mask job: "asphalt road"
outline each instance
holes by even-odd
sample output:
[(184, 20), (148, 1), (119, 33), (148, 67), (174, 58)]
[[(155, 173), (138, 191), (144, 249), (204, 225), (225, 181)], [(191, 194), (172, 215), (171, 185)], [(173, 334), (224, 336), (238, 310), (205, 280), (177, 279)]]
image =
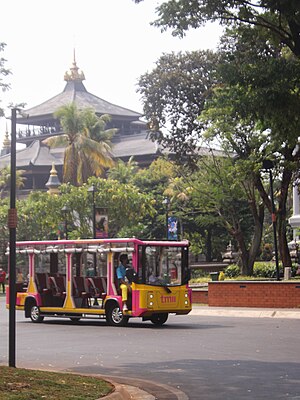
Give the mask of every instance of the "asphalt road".
[[(166, 386), (161, 386), (173, 388), (174, 395), (167, 391), (158, 398), (179, 399), (181, 391), (185, 393), (189, 399), (228, 399), (232, 400), (251, 399), (300, 399), (300, 321), (295, 319), (245, 318), (210, 316), (171, 316), (166, 325), (158, 329), (149, 322), (132, 319), (127, 328), (108, 327), (105, 321), (81, 321), (75, 325), (67, 320), (47, 319), (41, 324), (34, 324), (24, 318), (22, 312), (17, 312), (17, 338), (16, 365), (20, 367), (60, 370), (113, 376), (123, 382), (126, 377), (150, 381)], [(8, 365), (8, 313), (5, 309), (4, 298), (0, 297), (0, 365)]]

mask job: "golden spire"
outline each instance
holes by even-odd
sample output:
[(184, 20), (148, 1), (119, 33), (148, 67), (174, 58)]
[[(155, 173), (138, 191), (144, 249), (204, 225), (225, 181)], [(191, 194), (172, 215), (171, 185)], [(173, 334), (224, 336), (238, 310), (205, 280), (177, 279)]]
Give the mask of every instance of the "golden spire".
[(6, 129), (5, 136), (3, 142), (2, 148), (0, 152), (0, 154), (1, 156), (9, 154), (11, 150), (11, 143), (8, 132), (7, 127), (7, 123), (6, 125)]
[(70, 66), (70, 70), (65, 72), (64, 79), (66, 81), (81, 81), (85, 80), (85, 77), (83, 72), (77, 67), (75, 55), (75, 48), (73, 51), (73, 62), (71, 68)]
[(6, 129), (5, 136), (3, 142), (3, 149), (10, 149), (11, 145), (11, 141), (10, 141), (8, 132), (7, 127), (7, 123), (6, 125)]

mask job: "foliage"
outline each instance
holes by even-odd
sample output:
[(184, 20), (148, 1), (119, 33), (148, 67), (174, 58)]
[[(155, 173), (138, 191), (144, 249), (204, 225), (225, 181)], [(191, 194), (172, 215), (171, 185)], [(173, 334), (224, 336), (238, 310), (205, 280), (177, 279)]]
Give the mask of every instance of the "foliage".
[(79, 110), (74, 102), (70, 104), (62, 107), (55, 112), (54, 116), (59, 119), (65, 134), (46, 139), (45, 142), (52, 147), (66, 146), (64, 155), (63, 178), (64, 182), (73, 184), (75, 186), (85, 183), (90, 176), (102, 177), (105, 168), (110, 167), (114, 164), (109, 143), (110, 139), (116, 130), (104, 131), (105, 123), (109, 120), (107, 115), (98, 117), (92, 109)]
[[(63, 238), (65, 233), (65, 226), (66, 222), (69, 239), (92, 238), (92, 215), (93, 209), (92, 198), (88, 190), (91, 184), (95, 184), (95, 206), (108, 208), (109, 226), (109, 236), (118, 237), (125, 235), (142, 237), (146, 229), (144, 221), (147, 218), (152, 218), (155, 212), (151, 193), (142, 193), (134, 186), (130, 184), (121, 184), (117, 182), (93, 177), (84, 186), (78, 187), (67, 184), (61, 186), (62, 195), (58, 196), (43, 192), (34, 191), (24, 200), (17, 200), (18, 219), (17, 234), (17, 240), (42, 240)], [(8, 207), (7, 200), (3, 200), (0, 209), (0, 250), (3, 258), (8, 241), (9, 234), (7, 226), (7, 219)], [(65, 205), (69, 211), (64, 215), (62, 209)]]
[[(152, 198), (151, 205), (155, 211), (155, 212), (145, 216), (143, 223), (144, 223), (143, 237), (151, 239), (156, 238), (166, 238), (166, 224), (165, 220), (166, 216), (166, 207), (163, 203), (164, 198), (167, 196), (166, 190), (171, 179), (176, 177), (176, 169), (174, 163), (171, 162), (163, 158), (159, 158), (152, 163), (147, 169), (139, 169), (133, 178), (133, 184), (143, 193), (151, 193)], [(174, 209), (172, 203), (171, 204), (169, 210), (170, 213), (179, 211)]]
[(129, 183), (133, 181), (134, 177), (138, 170), (138, 163), (134, 160), (132, 155), (126, 164), (123, 160), (118, 160), (116, 164), (108, 170), (107, 175), (108, 175), (108, 179), (115, 180), (116, 180), (121, 183)]
[(108, 395), (112, 390), (111, 384), (98, 378), (87, 376), (83, 376), (76, 374), (60, 373), (47, 371), (31, 370), (1, 366), (0, 369), (0, 399), (11, 400), (16, 399), (21, 400), (46, 398), (50, 400), (78, 399), (92, 400)]
[(217, 132), (222, 136), (222, 146), (230, 151), (236, 151), (239, 158), (248, 169), (266, 207), (271, 212), (270, 198), (264, 187), (264, 176), (259, 173), (262, 161), (265, 157), (276, 161), (275, 176), (280, 177), (280, 194), (276, 213), (280, 254), (284, 264), (288, 266), (291, 262), (287, 244), (286, 230), (287, 212), (286, 205), (288, 190), (293, 174), (299, 167), (300, 148), (296, 146), (298, 142), (300, 123), (298, 116), (300, 101), (299, 89), (300, 27), (299, 15), (300, 7), (299, 1), (292, 0), (284, 1), (271, 0), (267, 1), (262, 0), (252, 3), (245, 0), (234, 0), (227, 2), (220, 0), (209, 2), (202, 0), (188, 2), (184, 0), (164, 0), (157, 8), (158, 20), (153, 24), (164, 29), (171, 27), (174, 35), (183, 35), (190, 27), (196, 28), (209, 21), (219, 21), (230, 29), (222, 40), (219, 83), (215, 88), (212, 102), (206, 100), (206, 117), (208, 133), (215, 132), (212, 136), (215, 140)]
[[(246, 175), (232, 157), (225, 157), (215, 156), (213, 150), (209, 156), (203, 157), (198, 161), (198, 170), (188, 176), (185, 176), (184, 182), (190, 193), (188, 206), (198, 227), (201, 226), (206, 229), (210, 229), (213, 237), (217, 231), (220, 236), (221, 227), (233, 238), (238, 247), (241, 254), (241, 260), (243, 269), (243, 273), (251, 274), (254, 261), (258, 253), (262, 231), (263, 212), (257, 199), (257, 194), (253, 189), (253, 185), (249, 176)], [(228, 242), (229, 236), (226, 237), (223, 231), (223, 236), (226, 241), (222, 246), (222, 251)]]
[[(195, 150), (199, 145), (199, 137), (202, 127), (197, 118), (204, 106), (205, 101), (209, 96), (211, 92), (211, 88), (216, 82), (215, 74), (218, 61), (218, 55), (210, 51), (194, 51), (194, 52), (163, 54), (156, 63), (156, 66), (151, 73), (147, 73), (140, 77), (138, 90), (141, 94), (144, 105), (144, 112), (147, 118), (150, 122), (151, 137), (159, 142), (164, 147), (173, 152), (182, 161), (186, 161), (187, 157), (192, 156)], [(167, 128), (168, 133), (164, 132)]]
[[(255, 2), (250, 2), (247, 0), (233, 0), (229, 1), (219, 0), (210, 1), (204, 0), (195, 0), (191, 1), (181, 0), (166, 0), (156, 7), (158, 18), (153, 25), (160, 27), (163, 31), (170, 27), (173, 31), (173, 35), (183, 36), (189, 28), (197, 28), (203, 25), (208, 21), (218, 21), (222, 24), (228, 26), (235, 24), (257, 27), (266, 32), (272, 42), (277, 44), (282, 43), (286, 46), (298, 57), (300, 57), (300, 22), (299, 17), (300, 5), (298, 0), (259, 0)], [(135, 0), (136, 4), (144, 0)]]
[(278, 177), (279, 193), (277, 211), (276, 209), (280, 254), (285, 266), (291, 265), (287, 246), (286, 231), (287, 210), (286, 206), (289, 186), (294, 173), (298, 168), (300, 157), (300, 150), (297, 145), (300, 128), (298, 113), (300, 105), (299, 85), (300, 69), (300, 60), (289, 54), (280, 47), (275, 47), (271, 42), (266, 40), (264, 33), (257, 29), (236, 28), (235, 29), (227, 34), (225, 45), (224, 60), (220, 69), (223, 81), (223, 85), (215, 88), (213, 97), (206, 105), (206, 111), (202, 113), (201, 120), (206, 120), (207, 136), (214, 139), (219, 138), (223, 147), (229, 151), (235, 152), (240, 163), (252, 178), (256, 188), (269, 212), (272, 213), (272, 204), (264, 184), (265, 174), (262, 170), (262, 162), (266, 159), (274, 160), (275, 168), (273, 172), (273, 177)]
[[(10, 187), (11, 174), (10, 171), (10, 165), (6, 167), (1, 169), (0, 172), (0, 196), (2, 196), (3, 192), (7, 191)], [(16, 188), (18, 189), (23, 187), (26, 179), (23, 175), (25, 171), (23, 170), (17, 170), (16, 173)]]
[[(262, 262), (256, 262), (254, 268), (253, 275), (254, 277), (269, 278), (276, 278), (276, 266), (274, 263)], [(282, 266), (280, 269), (280, 272), (282, 272)]]
[[(3, 80), (3, 78), (7, 77), (10, 73), (11, 75), (11, 71), (5, 67), (6, 59), (2, 57), (0, 57), (0, 88), (2, 92), (4, 92), (9, 89), (10, 89), (10, 85)], [(5, 43), (1, 42), (0, 43), (0, 53), (3, 51), (6, 45)], [(4, 116), (4, 113), (2, 108), (0, 106), (0, 117)], [(1, 104), (1, 99), (0, 102)]]
[(238, 265), (232, 264), (230, 265), (229, 265), (224, 269), (224, 273), (226, 277), (230, 278), (234, 278), (240, 275), (240, 267)]

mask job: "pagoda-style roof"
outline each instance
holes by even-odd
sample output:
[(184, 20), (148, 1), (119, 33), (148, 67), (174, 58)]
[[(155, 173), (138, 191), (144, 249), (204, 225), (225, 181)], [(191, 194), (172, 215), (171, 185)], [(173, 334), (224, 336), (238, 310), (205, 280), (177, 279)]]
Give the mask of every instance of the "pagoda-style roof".
[[(38, 140), (36, 140), (27, 147), (21, 150), (17, 150), (16, 163), (17, 168), (24, 168), (32, 166), (52, 166), (54, 162), (56, 166), (61, 164), (61, 159), (57, 158), (54, 154), (51, 153), (51, 149), (46, 145), (42, 143)], [(1, 157), (0, 158), (0, 169), (10, 165), (10, 153)]]
[[(54, 162), (56, 166), (62, 166), (64, 158), (65, 147), (50, 148), (39, 140), (36, 140), (27, 147), (17, 151), (16, 162), (18, 168), (25, 168), (29, 166), (51, 166)], [(147, 133), (145, 132), (133, 135), (128, 135), (125, 137), (120, 136), (114, 139), (112, 145), (112, 153), (115, 158), (120, 158), (125, 161), (133, 155), (135, 159), (142, 157), (156, 155), (160, 152), (156, 143), (147, 138)], [(3, 168), (9, 165), (10, 161), (10, 153), (1, 157), (0, 158), (0, 168)]]
[(111, 103), (92, 94), (87, 91), (83, 83), (84, 75), (76, 65), (75, 56), (74, 57), (73, 66), (65, 73), (64, 80), (67, 82), (63, 91), (63, 92), (40, 104), (24, 111), (24, 113), (28, 115), (28, 118), (21, 117), (17, 118), (17, 124), (35, 125), (39, 125), (41, 122), (53, 119), (53, 115), (60, 107), (74, 103), (76, 104), (79, 109), (88, 108), (93, 108), (98, 115), (108, 114), (113, 118), (117, 120), (119, 119), (131, 121), (134, 121), (140, 118), (142, 114), (120, 106)]
[(117, 140), (113, 138), (112, 152), (114, 157), (123, 159), (123, 160), (128, 158), (134, 155), (134, 157), (156, 155), (159, 153), (159, 148), (156, 142), (151, 141), (148, 137), (148, 133), (144, 131), (140, 134), (128, 135), (126, 137), (122, 136), (118, 137)]

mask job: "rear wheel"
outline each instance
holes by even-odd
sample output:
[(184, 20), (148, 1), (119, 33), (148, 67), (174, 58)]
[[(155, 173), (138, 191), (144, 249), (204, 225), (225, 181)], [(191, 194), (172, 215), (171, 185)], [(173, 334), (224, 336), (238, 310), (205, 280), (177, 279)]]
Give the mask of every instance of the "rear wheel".
[(152, 323), (158, 326), (160, 326), (164, 324), (167, 321), (168, 317), (168, 313), (163, 313), (159, 314), (153, 314), (150, 319)]
[(118, 304), (116, 303), (107, 307), (106, 314), (106, 319), (108, 324), (112, 326), (124, 326), (128, 323), (129, 317), (125, 316), (124, 315), (121, 310)]
[(32, 304), (30, 311), (30, 315), (31, 321), (35, 323), (39, 323), (43, 321), (44, 319), (44, 317), (40, 315), (40, 311), (39, 307), (35, 304), (33, 306)]

